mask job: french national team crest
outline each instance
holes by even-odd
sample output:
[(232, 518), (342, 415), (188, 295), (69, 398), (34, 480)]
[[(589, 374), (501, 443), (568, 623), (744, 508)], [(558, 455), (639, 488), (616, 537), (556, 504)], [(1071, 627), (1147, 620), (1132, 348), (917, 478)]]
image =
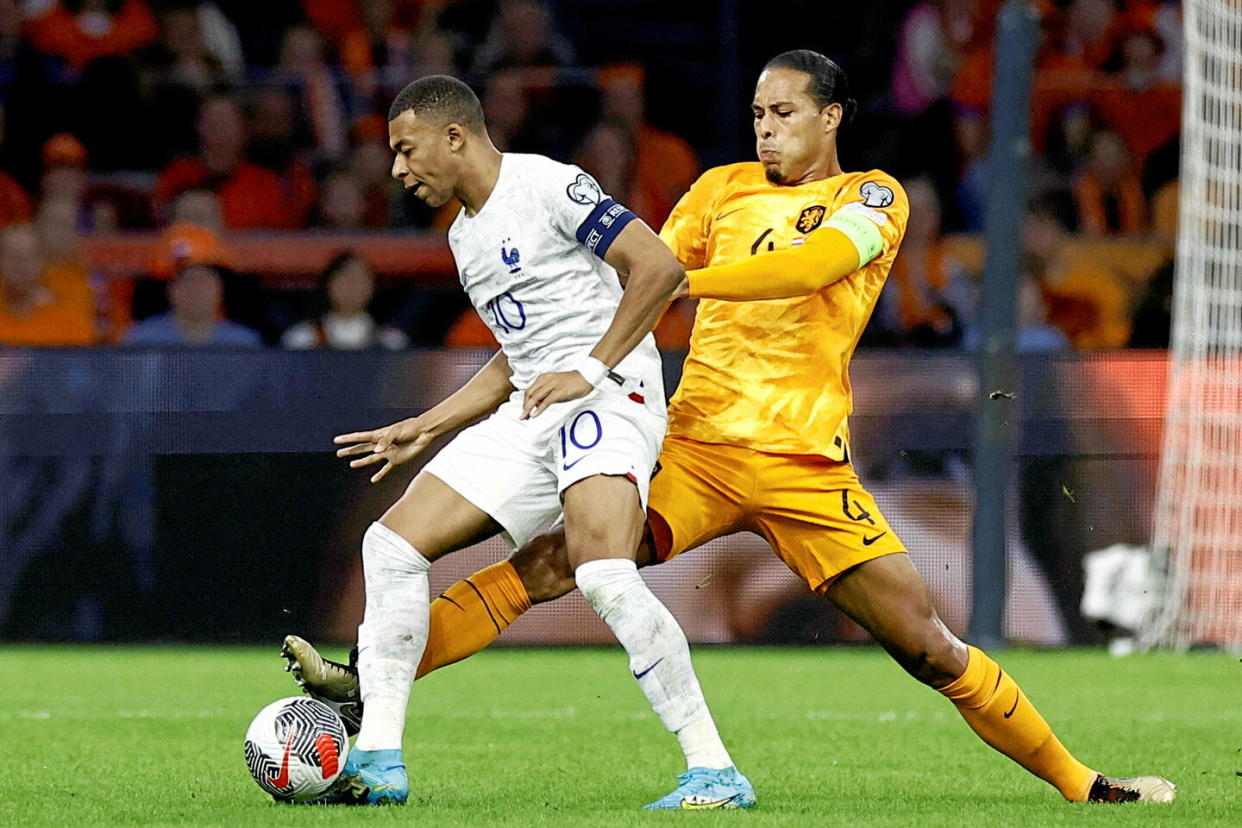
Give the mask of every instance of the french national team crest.
[(799, 232), (804, 234), (809, 233), (820, 225), (826, 213), (826, 208), (821, 205), (813, 205), (802, 210), (800, 215), (796, 223), (796, 228)]

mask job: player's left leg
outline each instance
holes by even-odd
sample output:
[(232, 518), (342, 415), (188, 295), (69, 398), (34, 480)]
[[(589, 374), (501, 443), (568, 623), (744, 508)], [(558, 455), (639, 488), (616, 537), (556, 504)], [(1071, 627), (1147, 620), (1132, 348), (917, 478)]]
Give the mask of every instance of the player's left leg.
[(1057, 788), (1068, 799), (1078, 801), (1171, 800), (1174, 787), (1159, 777), (1141, 777), (1131, 780), (1108, 780), (1078, 761), (1066, 750), (1011, 677), (983, 652), (962, 642), (947, 629), (934, 610), (926, 586), (905, 553), (904, 547), (848, 463), (756, 454), (753, 459), (760, 481), (756, 526), (780, 557), (818, 593), (823, 594), (864, 628), (912, 675), (948, 696), (972, 728), (988, 744)]
[(736, 768), (720, 738), (691, 663), (687, 639), (674, 617), (649, 589), (638, 572), (635, 559), (646, 521), (637, 485), (627, 477), (599, 474), (575, 482), (564, 491), (565, 533), (568, 553), (579, 590), (627, 651), (631, 672), (664, 725), (678, 737), (688, 766), (677, 790), (646, 807), (650, 809), (685, 809), (745, 808), (754, 805), (753, 787)]
[(950, 699), (973, 730), (988, 744), (1058, 789), (1067, 800), (1102, 802), (1149, 801), (1168, 802), (1174, 798), (1175, 786), (1159, 776), (1144, 776), (1125, 779), (1107, 778), (1078, 761), (1063, 745), (1011, 676), (979, 649), (965, 644), (950, 632), (935, 612), (925, 585), (906, 554), (897, 553), (863, 562), (835, 578), (826, 590), (826, 597), (864, 628), (914, 677), (934, 688)]

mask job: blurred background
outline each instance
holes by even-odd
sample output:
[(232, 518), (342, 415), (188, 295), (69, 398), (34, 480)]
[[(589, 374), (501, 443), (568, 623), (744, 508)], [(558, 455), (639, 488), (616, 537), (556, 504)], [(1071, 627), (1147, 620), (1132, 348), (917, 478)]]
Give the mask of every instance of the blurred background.
[[(946, 622), (961, 634), (971, 613), (971, 518), (980, 286), (998, 0), (877, 0), (852, 5), (805, 0), (558, 0), (0, 0), (0, 641), (275, 641), (287, 631), (351, 642), (362, 608), (358, 546), (363, 530), (401, 490), (409, 473), (374, 487), (331, 455), (331, 435), (415, 414), (450, 393), (487, 359), (495, 344), (461, 292), (443, 235), (458, 205), (430, 211), (390, 180), (385, 113), (394, 93), (418, 75), (450, 72), (477, 89), (497, 147), (576, 162), (657, 229), (696, 176), (711, 165), (754, 159), (749, 104), (755, 78), (767, 58), (792, 47), (821, 50), (846, 68), (861, 110), (840, 139), (845, 169), (882, 168), (901, 179), (912, 201), (908, 233), (854, 363), (856, 465), (930, 584)], [(1150, 0), (1043, 0), (1030, 110), (1033, 157), (1025, 191), (1009, 195), (1024, 207), (1017, 292), (1019, 373), (1010, 410), (1017, 472), (1009, 496), (1005, 636), (1042, 645), (1100, 642), (1100, 628), (1080, 613), (1086, 553), (1147, 543), (1159, 463), (1177, 214), (1183, 20), (1179, 3)], [(858, 642), (864, 634), (806, 591), (754, 535), (718, 541), (646, 574), (695, 642)], [(605, 643), (611, 636), (576, 595), (531, 612), (506, 633), (503, 642)], [(656, 329), (672, 389), (693, 322), (694, 303), (679, 301)], [(436, 589), (507, 552), (495, 541), (453, 556), (432, 570)]]

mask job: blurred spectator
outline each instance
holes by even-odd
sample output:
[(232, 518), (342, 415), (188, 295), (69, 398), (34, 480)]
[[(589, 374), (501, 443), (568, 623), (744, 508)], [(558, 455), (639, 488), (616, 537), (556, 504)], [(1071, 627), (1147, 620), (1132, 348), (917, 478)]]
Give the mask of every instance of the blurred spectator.
[(33, 225), (23, 224), (0, 229), (0, 344), (12, 346), (81, 346), (95, 342), (95, 304), (89, 283), (84, 274), (74, 269), (46, 266), (41, 256), (39, 237)]
[(173, 207), (172, 222), (162, 233), (151, 262), (149, 272), (155, 279), (168, 281), (188, 266), (202, 264), (226, 268), (231, 266), (229, 253), (221, 237), (223, 232), (220, 201), (208, 190), (188, 190), (177, 197)]
[(456, 43), (453, 37), (446, 33), (426, 25), (416, 39), (414, 45), (414, 62), (408, 71), (411, 76), (417, 77), (429, 74), (458, 74), (454, 58), (456, 47)]
[(223, 281), (217, 268), (199, 264), (184, 268), (168, 286), (168, 297), (171, 308), (169, 313), (154, 316), (137, 323), (124, 339), (124, 344), (132, 346), (216, 346), (253, 348), (262, 346), (261, 338), (256, 331), (222, 317)]
[(1113, 54), (1123, 23), (1116, 6), (1116, 0), (1068, 0), (1063, 15), (1063, 24), (1059, 28), (1060, 40), (1056, 49), (1064, 56), (1087, 68), (1100, 69)]
[(283, 88), (266, 88), (248, 108), (248, 133), (247, 158), (256, 164), (275, 172), (280, 180), (291, 227), (299, 228), (306, 227), (317, 198), (317, 189), (313, 172), (301, 151), (306, 145), (304, 134), (300, 129), (293, 99)]
[(61, 196), (46, 197), (40, 202), (35, 221), (35, 227), (38, 238), (41, 258), (46, 269), (66, 267), (78, 270), (84, 280), (87, 275), (87, 266), (78, 235), (78, 202), (72, 198)]
[(163, 9), (160, 13), (160, 40), (145, 57), (145, 63), (161, 71), (165, 82), (203, 92), (240, 78), (245, 66), (226, 62), (240, 57), (240, 47), (235, 43), (224, 49), (225, 55), (217, 54), (207, 43), (204, 18), (214, 6), (208, 2), (198, 7), (191, 5), (178, 5)]
[(40, 196), (42, 200), (69, 200), (76, 206), (77, 215), (82, 216), (87, 195), (88, 184), (86, 171), (87, 159), (86, 149), (76, 137), (68, 133), (58, 133), (47, 140), (42, 150), (43, 173), (40, 180)]
[(915, 5), (906, 15), (897, 36), (897, 52), (891, 78), (891, 96), (896, 109), (906, 115), (918, 115), (947, 95), (966, 48), (976, 41), (978, 30), (985, 28), (976, 0), (925, 0)]
[(223, 217), (219, 200), (214, 194), (207, 190), (187, 190), (179, 195), (173, 204), (172, 228), (180, 224), (191, 224), (208, 230), (218, 237), (224, 233)]
[(473, 69), (478, 74), (489, 74), (505, 68), (524, 67), (530, 68), (569, 65), (573, 60), (573, 52), (569, 43), (555, 32), (551, 11), (544, 0), (499, 0), (496, 13), (492, 21), (485, 41), (476, 54)]
[(39, 51), (64, 59), (75, 70), (81, 70), (94, 59), (130, 54), (154, 41), (159, 33), (159, 27), (147, 3), (140, 0), (55, 0), (48, 2), (28, 3), (25, 33)]
[[(1030, 274), (1025, 273), (1020, 276), (1016, 289), (1016, 308), (1015, 349), (1017, 353), (1028, 354), (1061, 352), (1068, 349), (1071, 344), (1063, 331), (1048, 321), (1049, 310), (1042, 288)], [(973, 324), (965, 330), (961, 345), (968, 350), (978, 350), (980, 346), (980, 330)]]
[(1036, 199), (1029, 208), (1023, 224), (1022, 239), (1025, 272), (1035, 279), (1042, 291), (1047, 307), (1047, 319), (1062, 331), (1076, 350), (1123, 347), (1129, 337), (1128, 298), (1116, 275), (1080, 255), (1071, 255), (1064, 207), (1056, 195), (1048, 195)]
[(281, 180), (274, 172), (249, 162), (243, 155), (247, 137), (241, 112), (236, 104), (228, 98), (218, 96), (207, 99), (200, 109), (197, 126), (200, 150), (199, 157), (180, 159), (167, 166), (160, 174), (154, 196), (156, 203), (165, 207), (179, 194), (189, 189), (206, 189), (215, 193), (220, 200), (226, 228), (237, 230), (264, 228), (289, 228), (295, 224)]
[(379, 348), (397, 351), (408, 346), (408, 338), (399, 329), (377, 324), (368, 309), (374, 297), (375, 283), (370, 267), (356, 252), (348, 251), (337, 255), (320, 274), (316, 299), (319, 309), (315, 316), (290, 328), (281, 338), (281, 346), (292, 349), (323, 348), (352, 351)]
[(603, 191), (619, 202), (624, 204), (649, 223), (658, 227), (661, 222), (652, 222), (651, 216), (655, 208), (654, 197), (639, 186), (634, 176), (635, 164), (634, 147), (629, 135), (616, 123), (602, 119), (597, 123), (586, 136), (574, 161), (597, 179)]
[(1016, 300), (1017, 322), (1015, 348), (1020, 353), (1042, 353), (1063, 351), (1069, 349), (1069, 341), (1064, 333), (1057, 327), (1049, 323), (1048, 317), (1049, 311), (1043, 292), (1035, 281), (1027, 275), (1020, 279)]
[[(8, 225), (30, 222), (32, 215), (32, 206), (30, 197), (14, 177), (4, 170), (0, 168), (0, 228)], [(0, 147), (4, 146), (6, 121), (4, 107), (0, 104)]]
[(325, 58), (323, 41), (318, 32), (308, 26), (295, 26), (286, 33), (280, 56), (277, 76), (296, 91), (300, 107), (308, 124), (313, 146), (319, 159), (334, 161), (342, 156), (346, 145), (345, 122), (345, 104), (335, 77)]
[(489, 136), (500, 151), (519, 151), (513, 145), (527, 127), (530, 116), (530, 109), (524, 71), (519, 70), (503, 70), (491, 75), (481, 99)]
[(358, 119), (351, 131), (351, 147), (349, 153), (348, 168), (361, 190), (365, 204), (363, 226), (373, 229), (382, 229), (389, 226), (392, 200), (401, 193), (401, 185), (391, 177), (392, 153), (387, 141), (387, 125), (383, 116), (370, 114)]
[(383, 85), (402, 85), (415, 75), (411, 71), (416, 35), (421, 24), (434, 23), (434, 14), (424, 14), (424, 7), (437, 5), (413, 0), (301, 0), (307, 16), (323, 36), (334, 43), (341, 67), (355, 80), (361, 98), (368, 100)]
[(318, 227), (339, 232), (357, 231), (364, 228), (367, 208), (366, 200), (358, 182), (348, 170), (341, 169), (333, 172), (325, 179), (322, 188), (322, 197), (320, 201)]
[(1139, 176), (1133, 165), (1127, 147), (1115, 133), (1102, 129), (1092, 137), (1090, 155), (1087, 164), (1074, 181), (1073, 192), (1078, 212), (1080, 231), (1088, 235), (1134, 234), (1147, 229), (1147, 209)]
[(1120, 42), (1121, 67), (1117, 73), (1099, 81), (1091, 96), (1093, 105), (1099, 110), (1102, 120), (1120, 135), (1129, 149), (1140, 161), (1173, 139), (1181, 127), (1181, 91), (1179, 85), (1166, 79), (1161, 73), (1161, 59), (1164, 48), (1162, 39), (1150, 28), (1127, 32)]
[(198, 8), (183, 1), (160, 10), (160, 41), (142, 53), (144, 83), (149, 86), (152, 106), (159, 114), (158, 120), (153, 124), (162, 161), (193, 151), (195, 144), (194, 122), (202, 96), (244, 76), (244, 67), (230, 66), (208, 46), (204, 24), (205, 10), (214, 6), (205, 3)]
[[(109, 282), (113, 305), (132, 312), (141, 318), (161, 312), (167, 307), (167, 282), (187, 267), (198, 265), (226, 268), (232, 265), (230, 253), (221, 238), (221, 219), (219, 202), (212, 193), (202, 190), (191, 190), (179, 195), (174, 205), (173, 222), (162, 234), (149, 267), (150, 277), (136, 281), (114, 279)], [(124, 329), (132, 318), (118, 311), (114, 316), (123, 317)]]
[(880, 321), (900, 343), (917, 347), (943, 347), (957, 345), (962, 335), (962, 326), (973, 323), (975, 295), (970, 276), (947, 252), (941, 237), (941, 210), (938, 196), (932, 182), (924, 177), (905, 182), (910, 208), (910, 215), (905, 236), (891, 270), (887, 287), (881, 296)]
[(599, 82), (602, 94), (602, 113), (604, 118), (621, 129), (629, 146), (628, 154), (632, 156), (631, 167), (628, 173), (629, 192), (646, 202), (641, 210), (631, 202), (630, 207), (653, 227), (660, 227), (677, 202), (698, 176), (700, 169), (698, 156), (685, 140), (671, 133), (654, 128), (646, 122), (645, 72), (642, 67), (630, 64), (607, 67), (599, 72)]

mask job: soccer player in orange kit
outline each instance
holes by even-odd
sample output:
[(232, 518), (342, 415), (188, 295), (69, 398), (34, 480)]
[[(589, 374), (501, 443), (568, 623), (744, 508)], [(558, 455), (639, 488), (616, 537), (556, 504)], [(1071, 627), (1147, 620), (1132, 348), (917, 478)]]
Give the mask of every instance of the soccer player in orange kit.
[[(1075, 802), (1173, 801), (1176, 786), (1159, 776), (1108, 778), (1071, 756), (1015, 682), (984, 652), (961, 641), (940, 621), (920, 576), (850, 462), (847, 416), (853, 403), (847, 365), (879, 296), (905, 230), (909, 206), (900, 184), (885, 172), (846, 173), (837, 157), (837, 134), (855, 109), (842, 69), (819, 53), (799, 49), (770, 59), (759, 78), (752, 105), (758, 160), (707, 170), (679, 202), (660, 235), (686, 268), (688, 295), (701, 299), (680, 386), (669, 404), (669, 430), (652, 484), (640, 563), (659, 564), (722, 535), (751, 530), (766, 539), (778, 556), (814, 590), (866, 629), (907, 672), (947, 697), (979, 737)], [(481, 650), (531, 604), (554, 599), (574, 589), (562, 531), (552, 530), (500, 562), (450, 587), (432, 606), (432, 629), (419, 676)], [(358, 699), (351, 668), (324, 660), (303, 640), (290, 635), (284, 651), (299, 682), (313, 695), (351, 712)], [(417, 455), (435, 434), (417, 417), (362, 435), (371, 452), (351, 462), (352, 467), (383, 463), (379, 476)]]

